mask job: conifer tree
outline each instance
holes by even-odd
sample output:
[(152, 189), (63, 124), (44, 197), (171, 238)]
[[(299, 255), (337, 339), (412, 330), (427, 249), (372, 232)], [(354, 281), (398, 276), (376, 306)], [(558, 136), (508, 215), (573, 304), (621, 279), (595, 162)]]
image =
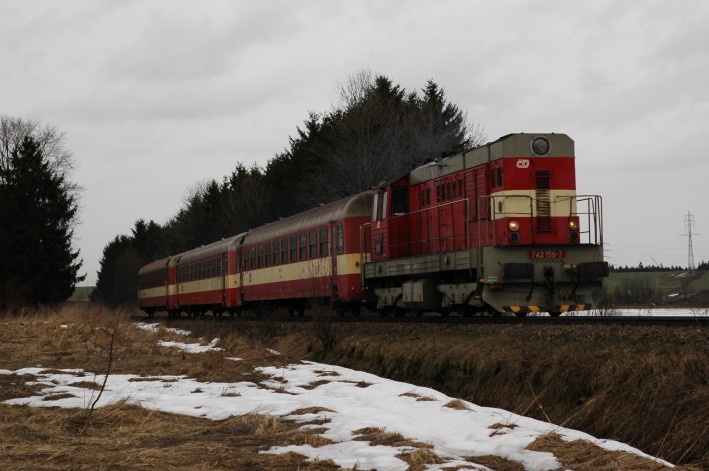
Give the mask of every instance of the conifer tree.
[(82, 264), (78, 251), (72, 249), (73, 226), (78, 208), (73, 185), (65, 181), (65, 174), (58, 172), (44, 155), (38, 143), (31, 136), (26, 136), (19, 146), (15, 147), (0, 170), (0, 256), (4, 263), (0, 275), (0, 309), (25, 305), (55, 304), (65, 300), (72, 294), (76, 283), (85, 279), (77, 274)]

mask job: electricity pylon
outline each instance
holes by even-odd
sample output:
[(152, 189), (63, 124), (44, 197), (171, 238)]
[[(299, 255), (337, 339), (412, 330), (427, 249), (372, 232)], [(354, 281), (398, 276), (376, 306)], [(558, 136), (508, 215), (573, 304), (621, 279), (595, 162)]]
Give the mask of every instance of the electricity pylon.
[(694, 265), (693, 246), (692, 239), (693, 235), (701, 235), (699, 234), (693, 234), (694, 224), (695, 223), (694, 216), (689, 211), (685, 217), (685, 226), (687, 233), (681, 235), (688, 237), (688, 267), (687, 267), (689, 271), (694, 271), (695, 267)]

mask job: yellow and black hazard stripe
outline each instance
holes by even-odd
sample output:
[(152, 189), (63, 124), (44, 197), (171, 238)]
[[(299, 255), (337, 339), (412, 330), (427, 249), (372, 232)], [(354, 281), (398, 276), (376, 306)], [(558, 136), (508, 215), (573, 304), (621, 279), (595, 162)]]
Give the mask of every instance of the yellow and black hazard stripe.
[(545, 312), (571, 312), (582, 311), (591, 309), (591, 305), (585, 304), (571, 304), (567, 305), (561, 305), (553, 308), (542, 306), (503, 306), (501, 310), (505, 313), (522, 314)]

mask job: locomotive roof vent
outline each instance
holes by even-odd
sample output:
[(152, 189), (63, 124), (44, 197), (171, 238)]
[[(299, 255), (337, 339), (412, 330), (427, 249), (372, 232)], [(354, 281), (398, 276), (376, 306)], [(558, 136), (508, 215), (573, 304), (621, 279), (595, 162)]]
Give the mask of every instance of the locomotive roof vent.
[(533, 139), (531, 143), (531, 149), (534, 154), (540, 156), (548, 155), (550, 153), (551, 147), (549, 140), (545, 137), (539, 136)]

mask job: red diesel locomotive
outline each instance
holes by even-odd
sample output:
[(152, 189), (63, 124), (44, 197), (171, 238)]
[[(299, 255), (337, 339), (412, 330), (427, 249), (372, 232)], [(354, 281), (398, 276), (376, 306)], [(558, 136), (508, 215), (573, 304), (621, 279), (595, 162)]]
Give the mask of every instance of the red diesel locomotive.
[(566, 311), (586, 310), (598, 305), (604, 297), (602, 278), (608, 275), (608, 264), (603, 261), (601, 205), (600, 196), (576, 196), (574, 142), (565, 134), (511, 134), (483, 146), (431, 162), (380, 186), (374, 193), (372, 221), (363, 227), (363, 239), (369, 243), (363, 250), (372, 256), (362, 271), (366, 293), (378, 310), (457, 311), (466, 314), (478, 312), (527, 314), (541, 311), (556, 315)]
[(259, 312), (262, 307), (280, 306), (301, 314), (315, 299), (341, 312), (358, 313), (362, 305), (381, 313), (427, 312), (474, 314), (548, 312), (552, 315), (596, 308), (605, 296), (601, 280), (608, 275), (608, 264), (603, 261), (601, 197), (576, 195), (574, 142), (564, 134), (510, 134), (483, 146), (427, 163), (372, 190), (251, 230), (244, 234), (146, 265), (139, 271), (140, 307), (150, 314), (163, 309), (171, 313), (236, 312), (244, 308)]

